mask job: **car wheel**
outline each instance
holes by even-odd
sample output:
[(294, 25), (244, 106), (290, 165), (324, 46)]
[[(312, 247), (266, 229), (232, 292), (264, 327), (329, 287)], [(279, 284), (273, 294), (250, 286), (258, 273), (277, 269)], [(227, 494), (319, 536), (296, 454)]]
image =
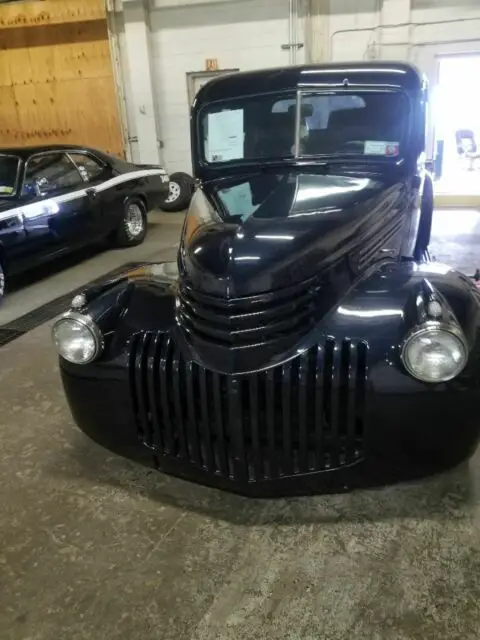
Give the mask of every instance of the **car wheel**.
[(182, 211), (188, 207), (194, 191), (194, 181), (192, 177), (185, 173), (179, 172), (171, 175), (170, 177), (168, 194), (161, 205), (162, 211), (171, 212)]
[(121, 222), (118, 228), (116, 236), (116, 245), (123, 247), (127, 247), (139, 245), (144, 241), (147, 233), (147, 214), (145, 205), (142, 200), (135, 198), (127, 201), (124, 206), (124, 211)]

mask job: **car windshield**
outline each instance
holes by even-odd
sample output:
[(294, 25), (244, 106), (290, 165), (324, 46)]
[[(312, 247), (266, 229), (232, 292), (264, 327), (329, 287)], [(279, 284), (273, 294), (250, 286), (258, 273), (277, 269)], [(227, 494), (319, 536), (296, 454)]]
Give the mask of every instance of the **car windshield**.
[(4, 154), (0, 154), (0, 198), (9, 197), (15, 195), (17, 188), (20, 160), (17, 156), (13, 156)]
[(398, 91), (377, 91), (353, 92), (345, 90), (336, 92), (301, 92), (298, 97), (294, 93), (278, 95), (264, 94), (228, 101), (217, 102), (203, 109), (200, 114), (200, 126), (203, 160), (211, 164), (230, 162), (268, 160), (322, 156), (342, 156), (346, 155), (393, 158), (401, 156), (408, 126), (409, 106), (407, 97)]

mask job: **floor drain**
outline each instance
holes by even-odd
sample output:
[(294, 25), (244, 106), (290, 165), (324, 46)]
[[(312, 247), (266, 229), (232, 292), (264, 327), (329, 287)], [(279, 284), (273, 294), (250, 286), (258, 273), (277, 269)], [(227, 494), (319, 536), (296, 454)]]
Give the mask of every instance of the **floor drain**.
[(5, 345), (14, 340), (22, 335), (22, 333), (13, 329), (11, 329), (0, 327), (0, 347)]

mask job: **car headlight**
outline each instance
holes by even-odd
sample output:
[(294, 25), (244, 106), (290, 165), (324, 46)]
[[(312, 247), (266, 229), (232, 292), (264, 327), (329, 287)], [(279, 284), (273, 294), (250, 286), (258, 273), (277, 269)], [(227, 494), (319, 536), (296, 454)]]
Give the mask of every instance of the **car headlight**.
[(453, 379), (463, 370), (468, 358), (468, 349), (462, 332), (454, 327), (444, 326), (438, 323), (431, 323), (413, 330), (404, 342), (401, 355), (403, 363), (410, 375), (424, 382), (433, 383), (445, 382)]
[(61, 317), (55, 324), (52, 331), (53, 339), (58, 352), (63, 359), (75, 364), (87, 364), (95, 360), (102, 353), (104, 344), (102, 333), (94, 321), (88, 316), (73, 312), (68, 312)]

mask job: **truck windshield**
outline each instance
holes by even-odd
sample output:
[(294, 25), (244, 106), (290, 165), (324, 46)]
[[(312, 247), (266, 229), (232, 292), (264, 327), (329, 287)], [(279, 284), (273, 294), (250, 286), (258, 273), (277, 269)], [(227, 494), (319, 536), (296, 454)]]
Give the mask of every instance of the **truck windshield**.
[(15, 195), (17, 187), (20, 163), (20, 159), (16, 156), (0, 154), (0, 198), (9, 197)]
[(308, 92), (284, 94), (265, 94), (218, 102), (204, 108), (200, 114), (200, 133), (202, 145), (203, 160), (211, 164), (229, 162), (285, 159), (297, 157), (332, 156), (354, 155), (393, 158), (401, 156), (408, 126), (409, 106), (407, 96), (397, 91), (377, 91), (353, 92), (345, 90), (336, 92)]

